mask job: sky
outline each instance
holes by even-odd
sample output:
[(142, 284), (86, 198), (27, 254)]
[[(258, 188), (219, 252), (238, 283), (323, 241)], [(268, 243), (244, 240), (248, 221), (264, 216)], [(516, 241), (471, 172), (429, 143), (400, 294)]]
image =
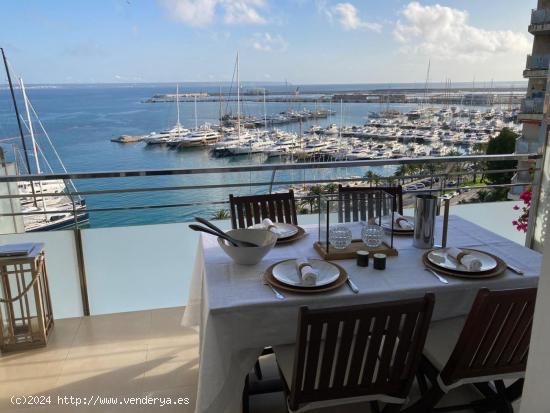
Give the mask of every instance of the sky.
[(5, 48), (15, 74), (23, 76), (27, 83), (202, 82), (231, 80), (236, 52), (240, 54), (241, 80), (258, 82), (325, 83), (384, 83), (425, 82), (429, 61), (431, 82), (450, 80), (456, 82), (521, 80), (526, 58), (532, 47), (532, 37), (527, 31), (531, 10), (536, 7), (536, 0), (443, 0), (436, 1), (368, 0), (55, 0), (1, 0), (0, 46)]

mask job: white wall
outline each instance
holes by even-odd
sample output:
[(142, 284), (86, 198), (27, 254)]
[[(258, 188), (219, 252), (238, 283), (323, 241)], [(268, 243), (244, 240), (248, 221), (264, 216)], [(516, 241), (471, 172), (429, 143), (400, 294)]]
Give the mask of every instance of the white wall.
[(80, 284), (78, 272), (78, 264), (76, 255), (74, 233), (71, 229), (67, 231), (57, 231), (0, 235), (0, 244), (10, 243), (41, 242), (45, 244), (46, 263), (54, 316), (56, 319), (81, 316), (83, 315)]
[(179, 306), (185, 305), (188, 297), (188, 288), (193, 267), (198, 235), (182, 223), (157, 225), (88, 229), (82, 231), (83, 249), (87, 275), (90, 310), (92, 315)]

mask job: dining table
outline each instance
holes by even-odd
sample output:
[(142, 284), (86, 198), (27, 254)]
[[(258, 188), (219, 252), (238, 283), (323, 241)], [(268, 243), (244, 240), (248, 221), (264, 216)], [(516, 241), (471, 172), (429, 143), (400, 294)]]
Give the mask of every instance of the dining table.
[[(448, 221), (447, 246), (476, 249), (498, 256), (508, 264), (522, 271), (523, 276), (509, 269), (494, 278), (466, 279), (446, 275), (447, 285), (425, 269), (422, 258), (426, 250), (413, 248), (411, 236), (395, 236), (393, 242), (399, 256), (388, 257), (386, 270), (375, 270), (371, 264), (367, 267), (358, 267), (355, 260), (340, 260), (335, 263), (344, 268), (359, 291), (355, 294), (347, 283), (332, 291), (310, 294), (280, 291), (285, 298), (278, 297), (270, 287), (264, 283), (263, 274), (269, 266), (283, 260), (297, 258), (320, 258), (312, 246), (318, 239), (318, 225), (305, 225), (306, 236), (294, 243), (278, 245), (258, 264), (249, 266), (235, 264), (220, 248), (216, 237), (203, 234), (199, 240), (191, 281), (188, 301), (181, 325), (198, 327), (200, 336), (198, 382), (195, 413), (233, 413), (241, 411), (242, 392), (246, 377), (265, 347), (292, 344), (296, 339), (298, 310), (302, 306), (313, 308), (326, 308), (421, 297), (427, 292), (433, 292), (436, 298), (432, 321), (467, 315), (477, 293), (481, 288), (498, 289), (537, 287), (542, 260), (541, 254), (460, 217), (451, 215)], [(441, 239), (442, 220), (438, 218), (435, 233), (436, 244)]]

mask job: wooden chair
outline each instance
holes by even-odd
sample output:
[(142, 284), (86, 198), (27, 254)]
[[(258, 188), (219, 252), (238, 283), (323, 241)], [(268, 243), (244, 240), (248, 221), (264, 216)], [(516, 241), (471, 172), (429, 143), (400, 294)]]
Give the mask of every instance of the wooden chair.
[(378, 401), (385, 403), (382, 413), (397, 412), (406, 401), (420, 360), (434, 305), (434, 296), (430, 292), (424, 298), (338, 308), (311, 310), (304, 306), (300, 309), (298, 321), (297, 344), (275, 348), (276, 359), (285, 385), (289, 411), (298, 412), (312, 409), (353, 403), (368, 402), (372, 411), (379, 412)]
[(273, 194), (236, 197), (232, 195), (229, 196), (231, 219), (233, 229), (242, 228), (246, 228), (259, 223), (265, 218), (269, 218), (274, 222), (298, 224), (294, 194), (293, 189), (286, 193), (277, 193)]
[[(429, 332), (418, 376), (422, 397), (410, 407), (405, 410), (407, 413), (418, 412), (473, 410), (477, 412), (494, 411), (501, 412), (513, 412), (512, 403), (521, 396), (524, 372), (526, 365), (537, 289), (525, 289), (496, 291), (480, 290), (469, 314), (466, 318), (460, 318), (433, 323)], [(484, 397), (467, 405), (449, 406), (439, 409), (435, 407), (448, 391), (465, 384), (474, 384)], [(516, 380), (506, 388), (503, 380)], [(428, 391), (426, 377), (432, 386)], [(495, 386), (490, 386), (491, 381)]]
[[(338, 216), (339, 222), (349, 222), (366, 221), (377, 216), (377, 211), (384, 215), (391, 215), (390, 208), (403, 215), (403, 193), (402, 186), (374, 187), (344, 187), (340, 184), (339, 188), (340, 206), (338, 212)], [(380, 199), (379, 194), (381, 191), (385, 192), (395, 197), (395, 204), (391, 207)]]

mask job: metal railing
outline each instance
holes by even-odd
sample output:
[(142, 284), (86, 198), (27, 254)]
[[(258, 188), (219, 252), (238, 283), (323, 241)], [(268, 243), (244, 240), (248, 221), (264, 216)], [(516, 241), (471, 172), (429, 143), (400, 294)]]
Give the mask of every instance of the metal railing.
[(521, 113), (528, 114), (543, 114), (544, 110), (544, 105), (545, 99), (537, 97), (538, 98), (527, 98), (522, 102), (521, 107)]
[(533, 11), (532, 9), (531, 20), (531, 26), (533, 26), (545, 24), (550, 23), (550, 10), (546, 9), (534, 9)]
[[(363, 182), (370, 185), (386, 183), (401, 183), (405, 185), (405, 192), (428, 192), (443, 193), (457, 187), (457, 183), (468, 181), (464, 178), (472, 175), (517, 174), (524, 172), (537, 173), (541, 166), (531, 166), (520, 168), (486, 169), (486, 162), (526, 161), (534, 163), (542, 157), (537, 154), (510, 155), (478, 155), (344, 161), (270, 164), (205, 168), (143, 170), (67, 173), (36, 175), (0, 176), (0, 183), (35, 181), (65, 180), (83, 181), (98, 179), (116, 180), (118, 178), (136, 178), (177, 176), (198, 178), (210, 176), (223, 177), (223, 182), (207, 183), (193, 183), (182, 185), (157, 186), (153, 185), (88, 190), (80, 191), (70, 190), (66, 193), (72, 200), (78, 197), (115, 196), (121, 194), (130, 194), (184, 191), (201, 191), (205, 199), (192, 202), (146, 204), (99, 207), (88, 207), (86, 212), (95, 213), (115, 211), (133, 211), (149, 209), (224, 205), (228, 203), (227, 199), (211, 199), (208, 191), (224, 189), (231, 190), (247, 188), (270, 192), (276, 188), (280, 189), (292, 186), (307, 186), (333, 183), (346, 184)], [(404, 175), (378, 176), (368, 176), (368, 168), (385, 166), (412, 167), (421, 165), (433, 165), (421, 171)], [(530, 182), (516, 182), (490, 185), (482, 184), (461, 185), (463, 190), (473, 189), (510, 188), (517, 186), (524, 186)], [(19, 216), (56, 213), (60, 210), (36, 211), (0, 213), (0, 216)], [(307, 171), (322, 171), (331, 169), (341, 171), (333, 176), (306, 176)], [(431, 186), (414, 188), (415, 181), (430, 180)], [(60, 193), (42, 193), (35, 196), (40, 198), (58, 197)], [(23, 195), (0, 195), (0, 199), (22, 198)], [(297, 178), (284, 172), (301, 172), (302, 176)], [(253, 172), (260, 174), (259, 179), (252, 179)], [(250, 173), (248, 179), (243, 179), (242, 173)], [(357, 173), (362, 168), (366, 168), (362, 175)], [(282, 180), (275, 179), (283, 173)], [(306, 198), (303, 193), (297, 198)]]
[[(365, 185), (404, 184), (405, 195), (424, 192), (443, 194), (449, 191), (482, 189), (523, 187), (540, 182), (542, 156), (535, 154), (508, 155), (477, 155), (348, 161), (271, 164), (208, 168), (144, 170), (70, 173), (39, 175), (22, 175), (0, 176), (0, 184), (17, 182), (63, 180), (67, 182), (71, 180), (87, 182), (91, 180), (114, 182), (122, 179), (126, 181), (119, 187), (78, 191), (69, 189), (66, 194), (73, 201), (74, 236), (81, 296), (84, 315), (90, 315), (90, 308), (82, 236), (75, 206), (75, 199), (79, 197), (112, 197), (148, 193), (167, 193), (195, 191), (201, 195), (195, 202), (169, 202), (128, 204), (121, 206), (95, 207), (91, 201), (87, 207), (87, 212), (97, 214), (113, 211), (138, 211), (195, 207), (206, 208), (227, 206), (229, 197), (214, 199), (209, 191), (216, 190), (235, 191), (244, 188), (256, 191), (270, 192), (294, 186), (303, 187), (332, 183), (343, 184), (359, 183)], [(180, 185), (169, 185), (127, 186), (128, 180), (141, 179), (165, 178), (171, 176), (189, 177), (191, 182)], [(505, 174), (531, 177), (529, 182), (510, 181), (510, 183), (486, 184), (473, 180), (472, 176)], [(391, 176), (373, 176), (371, 167), (392, 166), (401, 167), (401, 174), (395, 173)], [(319, 197), (306, 190), (297, 190), (296, 199), (304, 206)], [(21, 216), (37, 214), (54, 214), (60, 211), (0, 212), (0, 216)], [(39, 198), (58, 197), (59, 193), (35, 193), (35, 201)], [(28, 198), (28, 194), (0, 195), (0, 199)], [(511, 161), (517, 162), (502, 169), (494, 165)], [(319, 171), (338, 172), (324, 176), (315, 176)], [(201, 177), (217, 177), (209, 182), (200, 182)], [(253, 172), (261, 175), (252, 180)], [(242, 173), (249, 174), (248, 179), (243, 179)], [(297, 179), (296, 173), (303, 175)]]
[(526, 70), (548, 70), (550, 63), (550, 54), (545, 54), (541, 55), (527, 55)]

